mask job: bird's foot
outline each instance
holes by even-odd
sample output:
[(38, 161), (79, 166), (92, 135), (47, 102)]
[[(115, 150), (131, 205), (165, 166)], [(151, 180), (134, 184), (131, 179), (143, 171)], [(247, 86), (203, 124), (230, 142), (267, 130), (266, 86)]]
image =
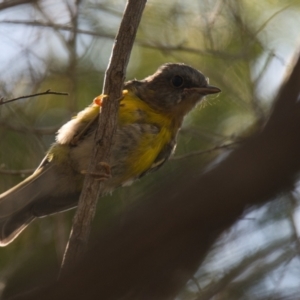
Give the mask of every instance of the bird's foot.
[(101, 166), (101, 171), (99, 172), (90, 172), (86, 170), (82, 170), (80, 173), (84, 175), (88, 174), (93, 177), (98, 181), (104, 181), (111, 178), (112, 177), (111, 172), (111, 168), (109, 164), (105, 162), (99, 162), (101, 163), (97, 164)]

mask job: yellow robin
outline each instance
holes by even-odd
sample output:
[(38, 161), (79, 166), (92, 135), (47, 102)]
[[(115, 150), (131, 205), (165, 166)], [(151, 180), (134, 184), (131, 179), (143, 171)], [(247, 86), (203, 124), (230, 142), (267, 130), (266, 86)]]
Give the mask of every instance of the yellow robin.
[[(206, 95), (220, 92), (219, 88), (209, 85), (207, 79), (202, 73), (187, 65), (183, 64), (168, 63), (163, 65), (152, 75), (142, 80), (134, 80), (124, 83), (123, 97), (120, 101), (118, 116), (118, 124), (114, 144), (109, 162), (111, 177), (103, 182), (105, 193), (111, 192), (117, 187), (127, 185), (148, 173), (158, 169), (166, 162), (176, 147), (176, 138), (184, 118)], [(88, 167), (94, 143), (94, 138), (97, 122), (93, 122), (99, 113), (102, 97), (98, 96), (92, 104), (83, 110), (74, 118), (59, 129), (55, 142), (40, 165), (32, 175), (14, 187), (0, 195), (0, 245), (4, 246), (9, 243), (34, 219), (76, 207), (81, 190), (85, 171)]]

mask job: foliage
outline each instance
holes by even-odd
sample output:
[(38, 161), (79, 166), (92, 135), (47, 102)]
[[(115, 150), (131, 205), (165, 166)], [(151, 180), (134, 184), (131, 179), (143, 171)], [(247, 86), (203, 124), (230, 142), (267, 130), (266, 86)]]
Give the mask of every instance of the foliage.
[[(167, 62), (184, 62), (197, 68), (210, 78), (210, 83), (222, 89), (222, 95), (209, 98), (187, 117), (180, 134), (175, 158), (182, 155), (178, 160), (173, 159), (162, 169), (127, 188), (120, 189), (100, 200), (94, 227), (94, 233), (106, 226), (111, 217), (134, 201), (142, 201), (144, 196), (178, 175), (186, 164), (194, 165), (203, 170), (220, 159), (230, 150), (226, 147), (204, 153), (201, 151), (236, 142), (260, 129), (268, 117), (275, 94), (289, 69), (290, 60), (297, 46), (300, 6), (300, 1), (236, 1), (232, 0), (180, 1), (160, 1), (154, 0), (149, 2), (142, 20), (128, 70), (127, 79), (142, 78), (153, 73), (160, 64)], [(98, 1), (54, 2), (49, 0), (29, 1), (8, 8), (0, 6), (1, 62), (0, 82), (3, 98), (7, 99), (51, 89), (70, 93), (69, 97), (47, 95), (0, 106), (0, 191), (4, 191), (18, 182), (29, 173), (25, 171), (35, 168), (54, 139), (55, 131), (76, 112), (87, 105), (99, 94), (114, 37), (122, 15), (124, 1)], [(297, 257), (298, 239), (298, 193), (294, 191), (263, 207), (250, 211), (229, 232), (224, 233), (208, 255), (204, 264), (177, 299), (209, 299), (214, 296), (226, 299), (262, 299), (275, 295), (279, 299), (293, 295), (299, 282), (299, 262)], [(0, 273), (2, 286), (8, 296), (56, 277), (68, 237), (73, 211), (35, 221), (13, 244), (0, 250)], [(49, 276), (41, 276), (47, 268)], [(196, 151), (201, 152), (195, 155), (188, 155)]]

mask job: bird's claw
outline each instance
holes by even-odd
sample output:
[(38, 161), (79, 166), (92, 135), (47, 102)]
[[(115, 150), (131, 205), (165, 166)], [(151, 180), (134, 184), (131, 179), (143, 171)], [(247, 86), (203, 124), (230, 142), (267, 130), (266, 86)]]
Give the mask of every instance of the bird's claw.
[(111, 178), (112, 177), (111, 172), (111, 168), (109, 164), (105, 162), (100, 162), (99, 164), (102, 168), (102, 170), (100, 171), (104, 170), (104, 172), (90, 172), (86, 170), (82, 170), (80, 173), (84, 175), (88, 174), (93, 177), (98, 181), (104, 181)]

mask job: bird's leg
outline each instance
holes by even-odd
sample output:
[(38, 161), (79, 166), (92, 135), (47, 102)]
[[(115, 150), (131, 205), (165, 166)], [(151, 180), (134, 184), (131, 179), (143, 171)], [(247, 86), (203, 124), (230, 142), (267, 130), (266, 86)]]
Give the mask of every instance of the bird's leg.
[[(81, 173), (82, 175), (88, 174), (92, 176), (98, 181), (104, 181), (112, 177), (111, 172), (111, 168), (109, 164), (105, 162), (99, 162), (101, 163), (97, 164), (101, 166), (101, 172), (89, 172), (86, 170), (82, 170)], [(71, 143), (72, 145), (76, 145), (81, 136), (83, 136), (90, 126), (93, 123), (98, 119), (97, 115), (94, 119), (89, 122), (81, 132), (74, 137)], [(94, 101), (92, 102), (100, 107), (102, 107), (103, 101), (103, 99), (107, 97), (107, 95), (100, 95), (93, 100)], [(124, 99), (124, 95), (121, 96), (121, 97), (116, 100), (120, 102)]]
[(83, 170), (82, 169), (81, 174), (84, 174), (82, 175), (88, 174), (93, 177), (98, 181), (104, 181), (111, 178), (112, 177), (111, 172), (111, 168), (109, 164), (105, 162), (101, 162), (97, 165), (100, 165), (103, 172), (88, 172), (87, 170)]

